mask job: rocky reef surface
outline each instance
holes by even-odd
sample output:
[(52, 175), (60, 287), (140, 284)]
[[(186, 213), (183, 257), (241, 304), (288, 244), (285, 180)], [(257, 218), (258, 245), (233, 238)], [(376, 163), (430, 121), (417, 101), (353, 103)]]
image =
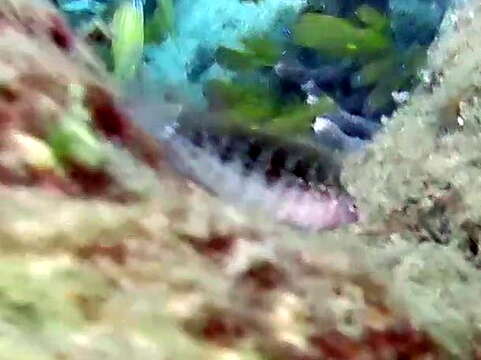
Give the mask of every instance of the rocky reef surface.
[(0, 279), (0, 355), (6, 359), (256, 359), (261, 360), (374, 359), (480, 359), (480, 320), (481, 274), (477, 268), (481, 209), (479, 205), (479, 81), (481, 58), (478, 54), (481, 6), (476, 1), (461, 10), (430, 49), (425, 80), (362, 153), (349, 159), (343, 174), (345, 185), (357, 198), (362, 216), (360, 223), (320, 234), (308, 234), (240, 211), (214, 197), (175, 172), (165, 157), (163, 145), (139, 128), (121, 103), (122, 95), (91, 51), (74, 35), (57, 11), (46, 3), (29, 0), (4, 0), (0, 5), (0, 140), (0, 241), (2, 275)]

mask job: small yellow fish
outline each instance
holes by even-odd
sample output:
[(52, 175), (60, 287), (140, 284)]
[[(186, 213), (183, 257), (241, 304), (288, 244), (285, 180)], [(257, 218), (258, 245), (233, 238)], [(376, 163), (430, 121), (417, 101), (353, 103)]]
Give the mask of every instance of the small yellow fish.
[(135, 75), (142, 60), (144, 45), (144, 23), (143, 0), (126, 0), (119, 6), (114, 15), (112, 22), (112, 52), (114, 67), (114, 73), (117, 78), (122, 81), (129, 80)]

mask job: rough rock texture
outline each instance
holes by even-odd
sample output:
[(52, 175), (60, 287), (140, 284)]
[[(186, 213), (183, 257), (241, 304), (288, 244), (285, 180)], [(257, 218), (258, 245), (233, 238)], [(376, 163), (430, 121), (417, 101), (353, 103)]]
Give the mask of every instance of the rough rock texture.
[(402, 46), (410, 45), (414, 42), (428, 45), (435, 38), (439, 26), (443, 18), (445, 11), (450, 7), (453, 2), (452, 0), (391, 0), (389, 3), (389, 9), (392, 19), (392, 29), (398, 43)]
[[(412, 96), (410, 102), (386, 122), (386, 130), (376, 138), (363, 156), (350, 160), (346, 165), (345, 181), (350, 191), (358, 198), (360, 210), (366, 218), (358, 227), (361, 239), (385, 249), (408, 248), (413, 245), (410, 255), (404, 254), (399, 264), (393, 266), (394, 273), (407, 271), (403, 276), (413, 277), (414, 284), (407, 280), (403, 296), (410, 302), (413, 316), (433, 334), (459, 353), (470, 340), (479, 336), (479, 313), (475, 299), (480, 296), (479, 276), (465, 260), (479, 266), (480, 183), (479, 144), (480, 138), (479, 105), (481, 60), (476, 50), (479, 46), (481, 25), (478, 20), (481, 8), (476, 1), (461, 9), (452, 25), (431, 48), (428, 69), (424, 74), (424, 83)], [(468, 291), (457, 287), (464, 283), (472, 284)]]
[[(456, 35), (443, 39), (433, 51), (430, 80), (410, 104), (398, 112), (361, 161), (351, 161), (345, 180), (358, 197), (367, 219), (359, 225), (319, 235), (296, 232), (265, 219), (255, 219), (221, 203), (191, 183), (176, 176), (162, 159), (162, 146), (136, 128), (116, 101), (117, 96), (108, 83), (108, 79), (48, 5), (27, 0), (10, 0), (0, 4), (0, 68), (2, 76), (1, 127), (3, 143), (0, 149), (0, 242), (2, 275), (0, 279), (0, 354), (6, 359), (273, 359), (405, 359), (476, 358), (480, 316), (477, 304), (481, 290), (480, 272), (465, 261), (457, 248), (430, 242), (418, 246), (422, 234), (434, 239), (424, 221), (444, 222), (442, 214), (449, 214), (450, 239), (462, 239), (463, 224), (475, 236), (479, 221), (476, 150), (478, 133), (476, 92), (479, 69), (475, 54), (480, 24), (461, 17)], [(460, 105), (464, 128), (439, 138), (441, 119), (446, 126), (457, 123), (456, 105)], [(51, 138), (60, 124), (60, 136)], [(441, 237), (449, 232), (437, 229)]]

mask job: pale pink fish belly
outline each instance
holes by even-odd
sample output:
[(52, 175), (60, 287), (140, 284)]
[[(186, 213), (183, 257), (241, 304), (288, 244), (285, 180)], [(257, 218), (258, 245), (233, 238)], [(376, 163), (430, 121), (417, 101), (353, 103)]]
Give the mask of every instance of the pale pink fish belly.
[(276, 215), (278, 220), (286, 223), (290, 223), (297, 226), (315, 231), (334, 229), (341, 226), (353, 223), (358, 221), (359, 217), (357, 209), (352, 198), (344, 194), (336, 194), (329, 192), (322, 192), (311, 189), (306, 190), (297, 188), (286, 189), (283, 195), (279, 197), (278, 208)]

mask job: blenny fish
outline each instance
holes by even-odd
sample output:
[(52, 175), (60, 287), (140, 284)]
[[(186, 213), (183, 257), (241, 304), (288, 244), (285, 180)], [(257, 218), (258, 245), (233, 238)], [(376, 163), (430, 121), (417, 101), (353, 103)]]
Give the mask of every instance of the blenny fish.
[(155, 102), (145, 105), (145, 95), (141, 95), (141, 105), (134, 102), (126, 106), (132, 113), (132, 117), (147, 131), (162, 142), (167, 150), (167, 158), (177, 171), (224, 201), (253, 214), (260, 212), (281, 222), (310, 231), (319, 231), (334, 228), (358, 221), (358, 212), (354, 200), (343, 187), (340, 181), (341, 165), (341, 154), (326, 147), (296, 138), (286, 139), (268, 133), (246, 128), (217, 118), (211, 113), (191, 111), (176, 105), (168, 105)]

